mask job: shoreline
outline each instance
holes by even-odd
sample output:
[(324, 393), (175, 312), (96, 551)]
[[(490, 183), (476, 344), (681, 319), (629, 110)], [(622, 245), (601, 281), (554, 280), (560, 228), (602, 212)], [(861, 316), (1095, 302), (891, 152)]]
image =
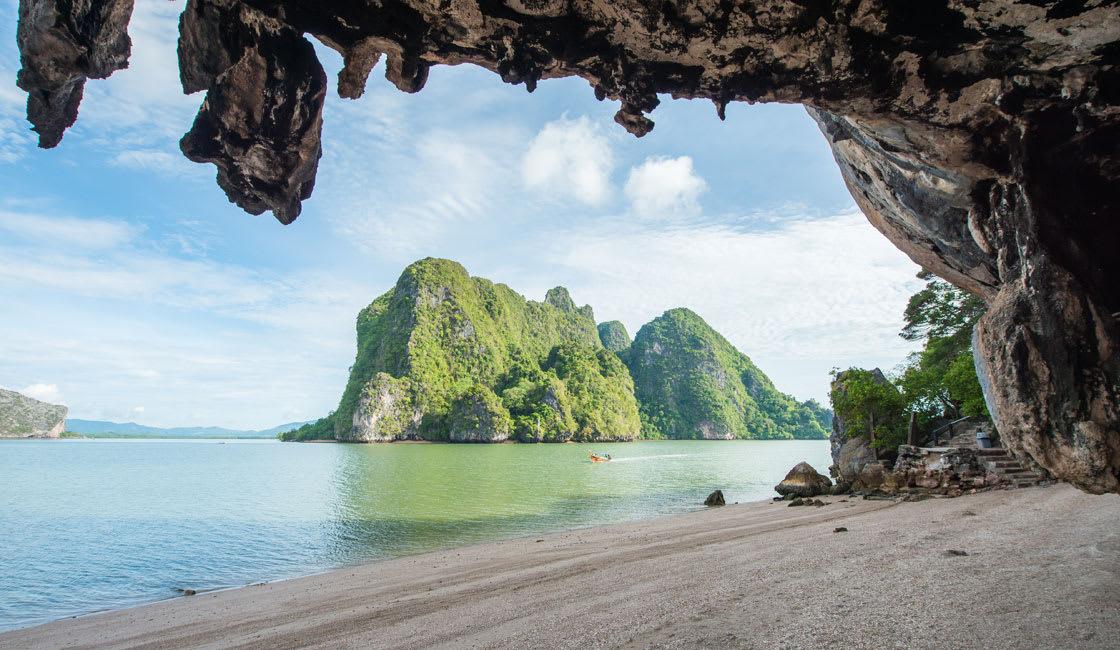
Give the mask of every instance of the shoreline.
[(288, 580), (216, 591), (0, 633), (0, 647), (346, 647), (643, 648), (742, 647), (1047, 647), (1107, 648), (1120, 632), (1120, 495), (1090, 496), (1064, 486), (987, 492), (958, 498), (905, 502), (826, 497), (829, 506), (789, 508), (786, 502), (754, 502), (642, 521), (574, 530), (398, 558)]

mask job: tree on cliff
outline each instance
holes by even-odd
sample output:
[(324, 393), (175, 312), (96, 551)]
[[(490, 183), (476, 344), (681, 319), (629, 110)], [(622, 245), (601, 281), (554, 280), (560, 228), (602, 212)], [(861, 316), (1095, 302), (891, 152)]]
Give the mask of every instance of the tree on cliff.
[(904, 313), (905, 324), (899, 336), (910, 341), (926, 340), (924, 349), (911, 355), (899, 379), (899, 385), (905, 396), (908, 407), (919, 414), (919, 419), (926, 420), (942, 415), (954, 418), (988, 415), (975, 369), (971, 346), (972, 331), (976, 322), (986, 309), (981, 299), (940, 279), (924, 269), (917, 277), (927, 281), (925, 288), (911, 297)]
[(830, 400), (837, 418), (846, 423), (847, 437), (867, 436), (872, 446), (877, 449), (893, 449), (906, 440), (906, 398), (877, 370), (867, 370), (853, 367), (844, 371), (832, 370), (833, 379)]
[(910, 412), (916, 414), (918, 430), (928, 430), (932, 421), (942, 417), (989, 416), (976, 373), (971, 347), (972, 329), (985, 310), (984, 304), (978, 297), (941, 280), (924, 270), (917, 276), (926, 281), (925, 287), (911, 297), (904, 313), (905, 324), (899, 336), (910, 341), (925, 341), (924, 349), (912, 354), (893, 385), (880, 372), (853, 368), (841, 372), (834, 370), (830, 400), (837, 417), (848, 424), (847, 437), (868, 436), (873, 446), (882, 449), (892, 449), (905, 442)]

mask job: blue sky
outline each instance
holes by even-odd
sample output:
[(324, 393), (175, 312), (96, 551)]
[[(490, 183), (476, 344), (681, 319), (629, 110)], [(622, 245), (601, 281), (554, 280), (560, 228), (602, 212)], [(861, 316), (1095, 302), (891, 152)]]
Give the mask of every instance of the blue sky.
[(182, 96), (174, 52), (179, 2), (138, 2), (130, 31), (134, 44), (131, 68), (88, 84), (77, 123), (54, 151), (39, 151), (23, 117), (25, 95), (16, 88), (16, 0), (0, 4), (0, 277), (0, 385), (70, 405), (71, 417), (136, 421), (156, 426), (203, 425), (256, 428), (322, 416), (337, 405), (354, 353), (354, 318), (360, 308), (391, 287), (406, 264), (425, 256), (448, 257), (537, 301), (550, 286), (566, 285), (577, 302), (592, 304), (598, 321), (619, 319), (633, 335), (641, 325), (673, 306), (691, 307), (751, 358), (787, 393), (826, 402), (830, 367), (897, 365), (911, 348), (897, 336), (906, 298), (918, 288), (917, 267), (870, 226), (854, 206), (823, 137), (800, 106), (734, 104), (722, 123), (710, 102), (663, 99), (651, 134), (637, 140), (613, 122), (616, 103), (596, 101), (587, 82), (577, 79), (543, 81), (532, 95), (479, 68), (437, 66), (424, 90), (414, 96), (398, 92), (375, 68), (363, 99), (339, 100), (332, 86), (341, 58), (316, 44), (332, 85), (324, 114), (323, 153), (314, 194), (293, 226), (283, 227), (268, 214), (252, 217), (231, 205), (214, 182), (214, 167), (188, 162), (176, 142), (189, 127), (203, 95)]

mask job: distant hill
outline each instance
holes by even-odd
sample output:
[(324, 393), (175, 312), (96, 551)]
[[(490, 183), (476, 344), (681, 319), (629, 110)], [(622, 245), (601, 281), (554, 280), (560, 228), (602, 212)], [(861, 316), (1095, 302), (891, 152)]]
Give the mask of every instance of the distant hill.
[(65, 429), (66, 418), (68, 410), (66, 406), (47, 403), (10, 390), (0, 389), (0, 438), (58, 438)]
[(634, 381), (635, 395), (641, 405), (642, 437), (685, 439), (825, 439), (831, 426), (831, 413), (812, 400), (802, 403), (777, 389), (769, 378), (747, 357), (691, 310), (679, 308), (669, 310), (640, 329), (630, 347), (620, 353)]
[(134, 437), (173, 438), (217, 438), (221, 437), (236, 438), (271, 438), (282, 432), (298, 428), (308, 422), (293, 422), (262, 430), (237, 430), (220, 427), (185, 427), (163, 428), (131, 423), (120, 423), (105, 421), (96, 421), (71, 418), (67, 420), (67, 430), (81, 435), (110, 435)]

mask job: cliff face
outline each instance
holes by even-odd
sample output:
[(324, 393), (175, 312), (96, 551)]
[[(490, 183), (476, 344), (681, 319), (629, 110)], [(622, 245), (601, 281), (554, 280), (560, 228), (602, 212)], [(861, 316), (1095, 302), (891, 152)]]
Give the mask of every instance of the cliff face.
[(459, 264), (445, 260), (425, 259), (406, 268), (394, 288), (361, 312), (358, 318), (358, 352), (345, 393), (333, 418), (333, 434), (336, 439), (365, 442), (410, 439), (447, 440), (458, 442), (496, 442), (510, 438), (546, 441), (631, 439), (639, 433), (637, 407), (630, 378), (621, 363), (601, 347), (590, 306), (576, 307), (565, 288), (549, 290), (546, 302), (527, 301), (506, 286), (470, 276)]
[(65, 420), (69, 409), (65, 406), (46, 403), (23, 395), (18, 392), (0, 389), (0, 438), (58, 438), (65, 430)]
[(692, 311), (685, 309), (673, 309), (642, 327), (629, 350), (622, 353), (635, 383), (635, 392), (642, 409), (643, 433), (650, 437), (721, 439), (825, 438), (823, 409), (818, 412), (776, 389), (771, 381), (752, 362)]
[[(976, 356), (987, 378), (986, 400), (1005, 440), (1017, 454), (1092, 492), (1120, 491), (1120, 257), (1112, 249), (1120, 237), (1120, 67), (1120, 14), (1112, 0), (949, 0), (801, 2), (761, 0), (731, 3), (708, 0), (508, 0), (504, 2), (398, 0), (376, 3), (330, 0), (188, 0), (181, 22), (180, 69), (184, 91), (207, 90), (207, 98), (182, 148), (191, 160), (213, 162), (228, 197), (252, 213), (270, 210), (287, 224), (311, 192), (319, 158), (324, 72), (304, 35), (312, 35), (345, 57), (337, 88), (343, 97), (360, 97), (372, 66), (385, 54), (388, 79), (408, 93), (422, 89), (431, 65), (473, 63), (532, 90), (541, 79), (577, 75), (589, 81), (597, 97), (621, 101), (615, 120), (637, 136), (649, 132), (659, 93), (712, 100), (721, 116), (729, 101), (803, 102), (820, 124), (854, 197), (873, 225), (922, 266), (984, 297), (990, 307), (976, 330)], [(18, 38), (22, 66), (17, 83), (29, 93), (28, 116), (49, 148), (76, 117), (83, 84), (127, 65), (129, 0), (77, 3), (54, 0), (21, 0)]]

